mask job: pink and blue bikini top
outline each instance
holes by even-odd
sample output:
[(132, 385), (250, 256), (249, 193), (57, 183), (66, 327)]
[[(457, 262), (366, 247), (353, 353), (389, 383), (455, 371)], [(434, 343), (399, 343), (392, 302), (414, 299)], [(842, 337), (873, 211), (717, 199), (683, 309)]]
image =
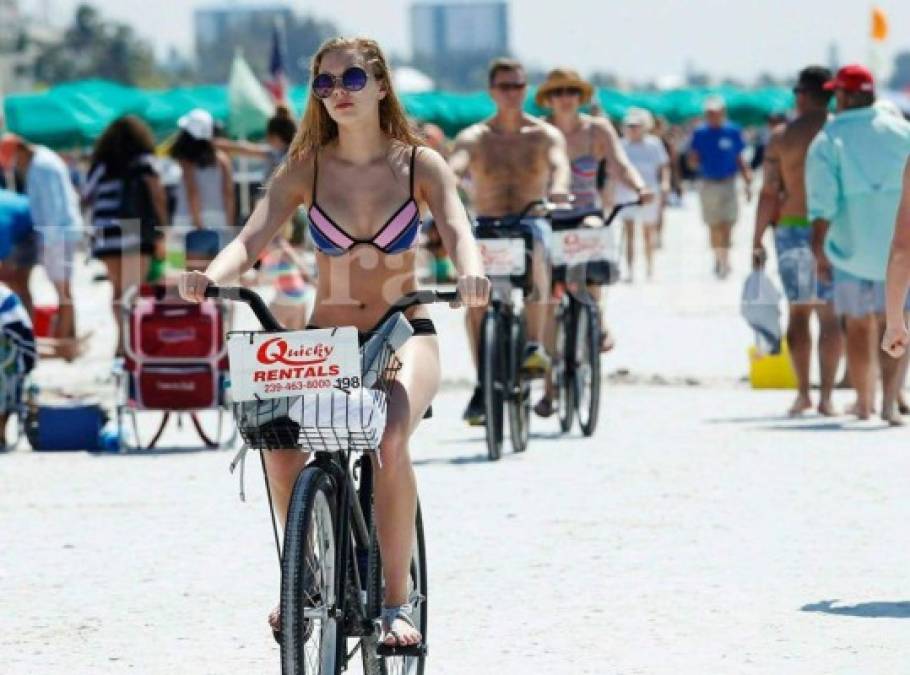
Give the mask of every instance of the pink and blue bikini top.
[(410, 196), (388, 220), (371, 239), (359, 239), (351, 236), (318, 206), (316, 199), (316, 192), (318, 172), (318, 161), (314, 161), (313, 198), (312, 205), (308, 212), (310, 234), (317, 249), (328, 256), (341, 256), (359, 244), (371, 245), (389, 255), (404, 253), (416, 246), (421, 224), (419, 209), (414, 198), (415, 155), (416, 146), (411, 151), (410, 166)]

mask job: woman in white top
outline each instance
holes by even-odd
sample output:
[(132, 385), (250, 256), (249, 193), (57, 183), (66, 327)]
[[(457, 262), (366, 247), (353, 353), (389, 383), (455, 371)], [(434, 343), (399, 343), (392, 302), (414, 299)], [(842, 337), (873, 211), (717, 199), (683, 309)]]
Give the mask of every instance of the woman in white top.
[[(236, 209), (231, 162), (227, 153), (216, 149), (213, 143), (214, 121), (210, 113), (201, 109), (195, 109), (179, 119), (178, 124), (181, 130), (170, 151), (171, 157), (179, 163), (182, 171), (182, 179), (177, 188), (174, 224), (180, 226), (191, 226), (197, 230), (222, 229), (235, 223)], [(218, 232), (201, 233), (192, 231), (187, 236), (187, 258), (199, 261), (210, 261), (223, 246)]]
[[(630, 161), (644, 180), (647, 187), (658, 196), (654, 201), (623, 211), (628, 269), (628, 280), (632, 281), (634, 277), (634, 238), (636, 221), (643, 224), (647, 277), (651, 278), (653, 269), (653, 256), (663, 200), (670, 190), (670, 170), (669, 157), (661, 140), (649, 132), (653, 126), (653, 119), (648, 111), (640, 108), (630, 108), (625, 118), (622, 145)], [(622, 184), (616, 184), (615, 203), (623, 203), (637, 200), (637, 195)]]

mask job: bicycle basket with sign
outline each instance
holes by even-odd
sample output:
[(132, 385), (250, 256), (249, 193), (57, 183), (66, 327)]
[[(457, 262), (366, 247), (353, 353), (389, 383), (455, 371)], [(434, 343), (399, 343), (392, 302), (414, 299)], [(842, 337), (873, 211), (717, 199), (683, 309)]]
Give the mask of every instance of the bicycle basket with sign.
[(553, 279), (556, 282), (567, 282), (590, 283), (602, 285), (615, 283), (619, 278), (618, 252), (615, 247), (612, 233), (607, 227), (574, 227), (570, 229), (558, 229), (554, 226), (552, 245)]
[(366, 452), (377, 451), (385, 426), (389, 388), (401, 365), (394, 352), (394, 345), (403, 343), (387, 331), (379, 330), (359, 348), (356, 328), (349, 327), (287, 332), (233, 332), (228, 335), (233, 407), (238, 430), (250, 449), (281, 449), (323, 452), (352, 450)]
[(507, 280), (516, 287), (530, 291), (531, 277), (531, 253), (533, 249), (533, 236), (526, 227), (510, 225), (481, 225), (476, 228), (475, 232), (482, 258), (485, 274), (494, 280)]

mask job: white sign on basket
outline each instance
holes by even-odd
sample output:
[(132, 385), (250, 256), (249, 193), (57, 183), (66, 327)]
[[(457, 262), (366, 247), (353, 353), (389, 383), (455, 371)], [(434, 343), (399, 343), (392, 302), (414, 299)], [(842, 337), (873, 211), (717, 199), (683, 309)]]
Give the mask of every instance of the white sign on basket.
[(361, 369), (357, 330), (353, 327), (272, 333), (252, 333), (236, 332), (228, 334), (228, 353), (230, 365), (231, 396), (234, 401), (281, 398), (309, 393), (317, 393), (339, 387), (347, 390), (359, 388), (361, 384)]
[(575, 265), (614, 260), (615, 252), (611, 231), (604, 227), (596, 228), (582, 228), (553, 232), (553, 246), (552, 255), (553, 263), (557, 265)]
[(525, 273), (526, 265), (525, 241), (521, 239), (482, 239), (478, 241), (484, 266), (485, 274), (492, 276), (517, 276)]

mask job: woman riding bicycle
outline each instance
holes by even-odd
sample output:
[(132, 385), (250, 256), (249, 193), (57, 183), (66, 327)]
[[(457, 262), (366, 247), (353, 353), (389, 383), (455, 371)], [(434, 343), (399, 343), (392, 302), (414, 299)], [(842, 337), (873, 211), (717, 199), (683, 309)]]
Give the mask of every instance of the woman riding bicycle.
[[(324, 43), (312, 60), (311, 98), (286, 162), (276, 172), (265, 195), (240, 233), (203, 272), (185, 272), (180, 279), (180, 294), (189, 301), (200, 301), (208, 284), (225, 284), (249, 269), (298, 204), (308, 205), (311, 236), (317, 248), (317, 288), (311, 327), (356, 326), (362, 333), (371, 330), (398, 297), (417, 288), (415, 248), (420, 228), (420, 207), (428, 206), (458, 273), (457, 290), (464, 306), (484, 306), (490, 288), (452, 172), (439, 154), (425, 147), (412, 130), (392, 86), (389, 68), (380, 47), (372, 40), (335, 38)], [(418, 645), (422, 638), (411, 618), (407, 587), (417, 501), (416, 483), (408, 448), (409, 439), (436, 394), (440, 380), (439, 350), (434, 328), (425, 308), (417, 307), (407, 312), (415, 334), (397, 351), (403, 365), (390, 392), (386, 429), (381, 444), (382, 466), (375, 466), (375, 509), (385, 582), (382, 643), (394, 646)], [(280, 521), (284, 524), (293, 484), (309, 457), (295, 451), (265, 452), (271, 492)], [(274, 631), (281, 627), (277, 608), (268, 618)]]

